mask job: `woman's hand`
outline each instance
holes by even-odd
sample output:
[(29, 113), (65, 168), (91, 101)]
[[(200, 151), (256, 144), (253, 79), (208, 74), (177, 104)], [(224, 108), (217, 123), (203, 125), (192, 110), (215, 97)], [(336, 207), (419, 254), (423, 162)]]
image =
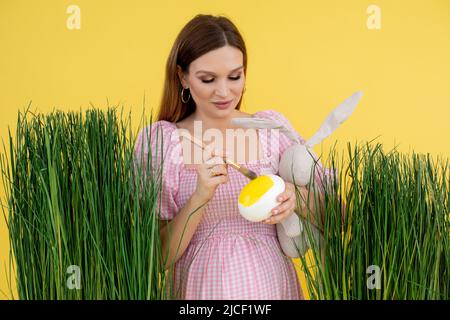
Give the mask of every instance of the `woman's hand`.
[(278, 206), (272, 209), (272, 216), (267, 219), (263, 221), (263, 223), (270, 224), (275, 224), (280, 222), (288, 217), (293, 214), (296, 207), (297, 201), (295, 186), (291, 183), (285, 181), (285, 191), (278, 196), (277, 200), (281, 202)]
[(219, 151), (210, 151), (206, 156), (205, 162), (197, 165), (197, 186), (194, 194), (198, 199), (202, 199), (202, 201), (209, 201), (213, 196), (217, 187), (219, 184), (228, 182), (228, 177), (227, 166), (223, 160), (223, 154)]

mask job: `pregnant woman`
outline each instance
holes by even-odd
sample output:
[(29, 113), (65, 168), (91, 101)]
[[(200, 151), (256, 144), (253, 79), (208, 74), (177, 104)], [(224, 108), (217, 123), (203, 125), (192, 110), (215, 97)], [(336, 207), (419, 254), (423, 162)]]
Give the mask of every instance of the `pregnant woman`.
[[(284, 192), (279, 195), (280, 205), (273, 210), (273, 215), (263, 222), (255, 223), (245, 220), (239, 213), (237, 204), (240, 191), (250, 181), (247, 177), (224, 163), (223, 156), (227, 156), (258, 174), (270, 173), (277, 174), (280, 156), (293, 142), (284, 135), (259, 130), (254, 143), (235, 144), (231, 139), (215, 139), (212, 143), (203, 142), (210, 147), (206, 152), (179, 135), (181, 129), (196, 137), (196, 130), (200, 127), (203, 133), (213, 129), (217, 136), (226, 137), (231, 130), (239, 141), (243, 132), (231, 124), (231, 119), (238, 117), (258, 117), (277, 121), (295, 132), (290, 123), (281, 113), (273, 110), (262, 110), (253, 115), (240, 111), (242, 96), (245, 90), (247, 62), (246, 48), (242, 37), (236, 27), (228, 18), (205, 15), (197, 15), (183, 28), (175, 41), (167, 61), (164, 90), (157, 121), (140, 132), (135, 149), (136, 156), (146, 156), (151, 152), (155, 168), (163, 161), (162, 188), (159, 201), (160, 231), (166, 268), (173, 267), (171, 295), (176, 299), (304, 299), (292, 260), (284, 255), (278, 240), (275, 225), (293, 213), (297, 202), (294, 185), (287, 183)], [(202, 154), (201, 161), (192, 158), (196, 154)], [(236, 158), (237, 153), (244, 156), (240, 159)], [(315, 206), (312, 199), (309, 206)]]

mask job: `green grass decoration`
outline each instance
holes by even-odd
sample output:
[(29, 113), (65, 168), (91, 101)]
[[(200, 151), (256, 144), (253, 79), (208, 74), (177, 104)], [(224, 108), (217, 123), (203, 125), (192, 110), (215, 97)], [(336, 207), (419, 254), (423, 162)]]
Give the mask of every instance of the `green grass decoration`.
[[(151, 171), (151, 153), (147, 165), (148, 179), (141, 179), (144, 167), (133, 167), (133, 154), (136, 135), (132, 133), (130, 120), (119, 119), (115, 107), (104, 112), (95, 109), (87, 110), (83, 118), (83, 113), (55, 111), (45, 116), (41, 114), (36, 115), (27, 109), (25, 113), (19, 113), (15, 137), (9, 131), (9, 159), (5, 147), (1, 160), (2, 177), (6, 192), (8, 214), (4, 213), (10, 235), (11, 251), (9, 255), (15, 259), (15, 274), (19, 299), (165, 299), (164, 289), (167, 279), (163, 271), (156, 202), (159, 193), (161, 174), (158, 169)], [(72, 266), (79, 269), (79, 281), (71, 276), (76, 275)]]
[[(440, 158), (435, 162), (430, 155), (417, 154), (407, 155), (401, 154), (395, 149), (385, 153), (381, 144), (366, 143), (365, 145), (348, 146), (348, 163), (342, 159), (338, 162), (338, 155), (334, 148), (331, 150), (327, 167), (337, 169), (338, 175), (337, 179), (325, 181), (325, 200), (324, 237), (320, 244), (314, 245), (309, 258), (305, 256), (300, 259), (305, 273), (307, 285), (312, 299), (354, 299), (358, 300), (373, 299), (450, 299), (450, 211), (449, 207), (450, 189), (449, 162)], [(379, 266), (379, 287), (373, 286), (375, 278), (369, 278), (376, 273), (371, 266)], [(311, 243), (313, 243), (311, 229), (307, 228)]]

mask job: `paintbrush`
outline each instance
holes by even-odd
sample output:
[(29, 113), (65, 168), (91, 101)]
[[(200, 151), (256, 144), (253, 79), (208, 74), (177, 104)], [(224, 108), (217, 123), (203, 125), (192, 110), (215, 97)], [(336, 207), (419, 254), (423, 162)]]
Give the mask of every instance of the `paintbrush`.
[[(257, 178), (257, 174), (253, 171), (245, 167), (238, 164), (232, 160), (225, 157), (223, 157), (224, 163), (228, 164), (244, 175), (248, 178), (252, 180), (256, 178)], [(199, 140), (191, 135), (185, 130), (179, 130), (179, 134), (192, 142), (200, 147), (204, 150), (206, 148), (202, 141)]]

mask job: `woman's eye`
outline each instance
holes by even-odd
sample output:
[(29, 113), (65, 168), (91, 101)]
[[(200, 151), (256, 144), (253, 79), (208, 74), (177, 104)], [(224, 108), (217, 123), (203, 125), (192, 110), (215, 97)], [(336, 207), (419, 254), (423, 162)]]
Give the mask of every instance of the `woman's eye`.
[[(210, 83), (214, 81), (214, 78), (210, 79), (202, 80), (203, 83)], [(240, 76), (233, 77), (229, 77), (229, 79), (234, 80), (234, 81), (239, 80), (241, 76), (239, 75)]]

